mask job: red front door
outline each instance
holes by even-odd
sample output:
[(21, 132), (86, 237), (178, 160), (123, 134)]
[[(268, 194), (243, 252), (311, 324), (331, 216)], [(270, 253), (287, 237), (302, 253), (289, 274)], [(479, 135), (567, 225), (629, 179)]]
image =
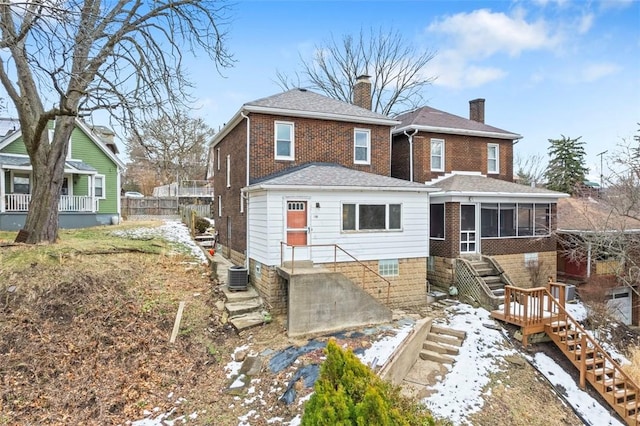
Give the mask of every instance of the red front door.
[(307, 201), (287, 201), (287, 231), (286, 229), (287, 244), (295, 246), (304, 246), (308, 244), (308, 230)]

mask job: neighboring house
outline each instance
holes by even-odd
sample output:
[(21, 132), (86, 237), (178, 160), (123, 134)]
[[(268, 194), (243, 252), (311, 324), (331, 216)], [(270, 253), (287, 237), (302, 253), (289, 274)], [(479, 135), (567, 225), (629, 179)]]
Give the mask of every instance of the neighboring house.
[[(462, 291), (473, 290), (473, 299), (483, 299), (475, 287), (485, 287), (489, 295), (482, 302), (494, 307), (501, 302), (502, 288), (507, 284), (525, 287), (543, 285), (549, 276), (556, 277), (556, 245), (554, 236), (557, 199), (567, 195), (513, 183), (513, 145), (523, 136), (484, 123), (484, 99), (471, 100), (469, 119), (428, 107), (423, 107), (396, 117), (401, 122), (393, 129), (392, 160), (392, 176), (421, 183), (441, 190), (430, 195), (430, 254), (428, 270), (430, 285), (446, 289), (453, 285)], [(476, 262), (475, 271), (472, 262), (464, 262), (470, 258)]]
[[(117, 149), (112, 131), (102, 126), (92, 127), (80, 120), (76, 120), (76, 126), (72, 133), (65, 165), (64, 178), (59, 205), (59, 227), (64, 228), (78, 228), (109, 224), (118, 219), (120, 215), (120, 179), (124, 165), (117, 157)], [(23, 228), (31, 199), (32, 179), (32, 168), (17, 123), (0, 141), (0, 230), (18, 230)]]
[[(296, 89), (244, 104), (211, 142), (207, 177), (214, 180), (216, 226), (222, 253), (235, 263), (247, 265), (251, 281), (274, 310), (283, 312), (287, 300), (286, 287), (276, 270), (286, 262), (308, 259), (316, 264), (334, 265), (334, 258), (345, 273), (351, 266), (363, 271), (363, 266), (336, 248), (316, 245), (338, 245), (377, 274), (391, 278), (393, 294), (386, 298), (387, 288), (364, 287), (371, 295), (391, 305), (418, 305), (426, 300), (426, 274), (428, 214), (428, 192), (433, 190), (422, 185), (391, 178), (391, 129), (399, 122), (371, 111), (371, 87), (368, 78), (358, 78), (354, 99), (359, 100), (359, 106), (332, 99), (304, 89)], [(304, 249), (292, 246), (310, 246)]]
[[(563, 281), (575, 284), (578, 290), (593, 291), (592, 286), (605, 286), (609, 288), (605, 296), (612, 311), (625, 324), (640, 325), (640, 300), (638, 293), (640, 281), (640, 220), (618, 214), (614, 208), (603, 199), (595, 199), (591, 197), (573, 197), (558, 201), (558, 275)], [(617, 278), (622, 275), (626, 275), (626, 280), (633, 288), (622, 283)], [(619, 256), (624, 251), (629, 258), (628, 265)]]
[(392, 161), (391, 176), (423, 183), (455, 171), (474, 171), (500, 180), (513, 181), (513, 145), (523, 136), (484, 124), (484, 99), (470, 100), (470, 118), (468, 119), (429, 107), (423, 107), (396, 117), (401, 123), (393, 129)]

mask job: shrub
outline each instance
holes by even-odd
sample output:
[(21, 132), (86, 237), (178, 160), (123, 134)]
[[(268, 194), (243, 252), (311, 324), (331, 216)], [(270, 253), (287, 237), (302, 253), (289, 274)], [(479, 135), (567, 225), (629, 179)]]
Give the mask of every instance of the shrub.
[(202, 234), (206, 232), (210, 225), (210, 222), (204, 218), (200, 217), (196, 217), (195, 224), (195, 228), (197, 233)]
[(325, 350), (327, 357), (321, 368), (319, 377), (314, 387), (314, 393), (306, 405), (301, 424), (317, 426), (328, 425), (408, 425), (438, 425), (428, 412), (420, 405), (400, 395), (400, 388), (382, 380), (367, 367), (361, 363), (351, 350), (344, 351), (331, 339)]

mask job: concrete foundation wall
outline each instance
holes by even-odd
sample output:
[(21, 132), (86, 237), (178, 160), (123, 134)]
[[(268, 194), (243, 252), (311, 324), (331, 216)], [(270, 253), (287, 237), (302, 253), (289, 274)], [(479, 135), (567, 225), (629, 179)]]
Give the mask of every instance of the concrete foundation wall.
[[(555, 281), (557, 277), (557, 255), (555, 251), (541, 252), (529, 254), (533, 255), (537, 254), (539, 268), (533, 267), (528, 269), (525, 260), (525, 254), (500, 255), (492, 256), (504, 270), (509, 277), (517, 287), (529, 288), (545, 286), (550, 276)], [(537, 275), (536, 280), (532, 281), (533, 275)]]
[(340, 273), (324, 273), (319, 276), (315, 274), (293, 275), (289, 281), (288, 302), (288, 336), (295, 336), (318, 333), (323, 333), (374, 324), (386, 323), (392, 321), (392, 313), (390, 309), (382, 305), (367, 293), (353, 284), (350, 280)]

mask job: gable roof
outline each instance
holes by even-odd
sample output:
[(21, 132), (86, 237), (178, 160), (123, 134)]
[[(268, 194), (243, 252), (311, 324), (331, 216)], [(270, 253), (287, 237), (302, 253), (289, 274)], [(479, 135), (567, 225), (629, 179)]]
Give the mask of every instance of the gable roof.
[(392, 131), (394, 135), (412, 129), (425, 132), (487, 137), (499, 139), (516, 140), (521, 139), (522, 136), (499, 128), (487, 125), (483, 123), (458, 116), (429, 107), (425, 106), (420, 108), (400, 115), (395, 117), (402, 122)]
[(427, 187), (436, 187), (441, 189), (441, 191), (432, 195), (441, 195), (471, 197), (475, 196), (506, 197), (543, 198), (553, 198), (557, 199), (569, 196), (566, 194), (542, 188), (533, 187), (512, 182), (493, 178), (478, 173), (464, 172), (466, 173), (454, 172), (455, 173), (445, 175), (439, 178), (426, 183)]
[[(104, 153), (120, 168), (124, 168), (125, 166), (123, 162), (119, 159), (103, 140), (103, 139), (91, 130), (86, 123), (79, 119), (75, 119), (75, 124), (82, 132), (86, 134), (89, 139)], [(0, 139), (0, 149), (2, 149), (21, 137), (22, 133), (20, 127), (17, 130), (7, 135), (4, 139)]]
[(383, 191), (433, 192), (438, 190), (434, 188), (429, 188), (422, 184), (347, 168), (336, 164), (326, 163), (308, 163), (259, 180), (248, 187), (247, 191), (259, 189), (293, 189), (302, 187), (329, 190), (360, 190)]
[(211, 145), (215, 145), (250, 112), (276, 115), (350, 122), (391, 126), (399, 124), (397, 120), (361, 107), (316, 93), (306, 89), (296, 88), (274, 95), (245, 103), (233, 117), (213, 138)]
[(640, 232), (640, 220), (619, 214), (614, 207), (603, 200), (599, 200), (589, 197), (583, 197), (579, 198), (571, 197), (559, 201), (557, 206), (558, 212), (557, 227), (559, 232), (574, 232), (578, 233), (587, 232), (609, 232), (613, 231), (636, 232)]

